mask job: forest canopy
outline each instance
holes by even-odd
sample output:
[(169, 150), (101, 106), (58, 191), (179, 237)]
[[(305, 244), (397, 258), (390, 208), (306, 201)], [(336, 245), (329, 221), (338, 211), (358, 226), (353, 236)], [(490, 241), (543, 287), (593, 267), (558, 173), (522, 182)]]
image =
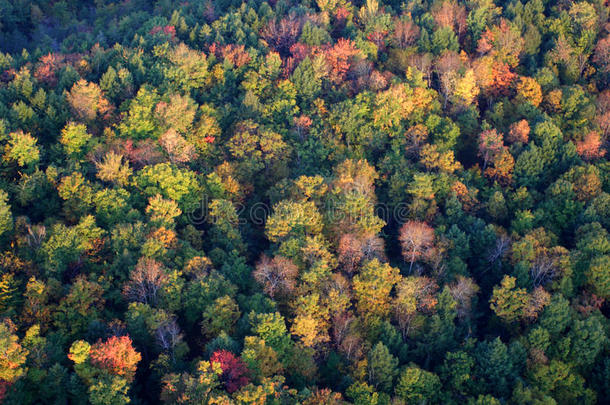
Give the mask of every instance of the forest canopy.
[(0, 0), (0, 404), (216, 404), (391, 405), (412, 404), (523, 405), (604, 404), (610, 397), (610, 4), (603, 0), (215, 0)]

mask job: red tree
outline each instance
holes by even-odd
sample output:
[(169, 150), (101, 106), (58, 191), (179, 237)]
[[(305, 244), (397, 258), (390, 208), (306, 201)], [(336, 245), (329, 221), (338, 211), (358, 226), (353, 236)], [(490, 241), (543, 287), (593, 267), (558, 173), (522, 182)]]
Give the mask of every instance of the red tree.
[(360, 52), (356, 47), (353, 41), (341, 38), (334, 46), (326, 51), (325, 56), (327, 62), (331, 70), (330, 75), (331, 80), (335, 83), (338, 84), (344, 81), (347, 73), (351, 66), (351, 59)]
[(593, 131), (588, 133), (582, 141), (577, 141), (576, 144), (577, 153), (585, 160), (593, 160), (604, 156), (606, 151), (602, 149), (602, 143), (600, 135), (596, 132)]
[(490, 161), (493, 161), (502, 151), (504, 146), (502, 134), (498, 132), (494, 129), (483, 131), (479, 136), (479, 142), (478, 146), (479, 152), (479, 156), (484, 160), (484, 164), (483, 168), (485, 169)]
[(129, 380), (133, 379), (137, 367), (137, 363), (141, 360), (141, 355), (133, 348), (131, 339), (127, 336), (113, 336), (105, 342), (100, 341), (91, 347), (90, 355), (91, 363), (95, 366), (106, 370), (112, 374), (124, 376)]
[(604, 38), (599, 40), (597, 43), (593, 60), (599, 66), (599, 70), (606, 73), (610, 72), (610, 34)]
[(507, 139), (510, 143), (520, 142), (524, 144), (528, 142), (530, 130), (530, 127), (527, 121), (524, 119), (517, 122), (513, 123), (510, 127), (509, 133)]
[(221, 378), (225, 385), (226, 390), (230, 393), (233, 393), (249, 383), (249, 379), (247, 378), (248, 370), (244, 362), (232, 353), (226, 350), (220, 350), (213, 353), (210, 359), (210, 363), (218, 363), (223, 371)]
[(492, 66), (491, 82), (489, 86), (489, 91), (491, 95), (496, 96), (503, 96), (507, 95), (510, 91), (512, 84), (516, 78), (516, 74), (511, 71), (509, 65), (505, 63), (497, 63)]

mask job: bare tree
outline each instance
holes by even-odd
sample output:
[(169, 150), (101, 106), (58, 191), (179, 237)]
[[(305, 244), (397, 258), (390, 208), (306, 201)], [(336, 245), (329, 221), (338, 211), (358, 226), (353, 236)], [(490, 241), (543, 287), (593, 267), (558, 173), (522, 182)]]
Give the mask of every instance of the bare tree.
[(413, 221), (408, 221), (403, 226), (400, 231), (399, 239), (401, 243), (404, 256), (406, 260), (410, 262), (409, 272), (411, 272), (415, 261), (422, 257), (426, 256), (433, 245), (434, 241), (434, 229), (423, 222)]
[(167, 281), (167, 275), (161, 263), (149, 258), (142, 258), (131, 273), (129, 281), (125, 284), (123, 292), (126, 297), (130, 300), (155, 305), (157, 301), (159, 291)]
[(284, 295), (288, 295), (293, 292), (296, 286), (296, 278), (298, 274), (298, 269), (294, 263), (288, 259), (280, 256), (270, 259), (267, 256), (263, 255), (253, 274), (256, 281), (260, 283), (263, 287), (264, 291), (272, 297)]
[(466, 318), (470, 316), (472, 308), (472, 298), (477, 294), (480, 289), (473, 279), (460, 276), (458, 276), (457, 281), (450, 286), (450, 292), (457, 304), (456, 312), (459, 318)]
[(43, 225), (32, 225), (34, 226), (27, 225), (27, 231), (28, 233), (26, 237), (29, 246), (34, 249), (38, 249), (42, 244), (46, 237), (46, 227)]
[(488, 251), (487, 258), (488, 261), (492, 267), (507, 254), (510, 249), (511, 244), (511, 240), (509, 236), (502, 234), (497, 237), (495, 245)]
[(180, 330), (180, 328), (175, 318), (171, 317), (160, 325), (156, 330), (156, 340), (159, 346), (165, 351), (169, 351), (173, 352), (174, 347), (181, 341), (183, 336)]
[(536, 257), (536, 258), (530, 267), (530, 276), (535, 287), (543, 285), (553, 280), (557, 275), (559, 271), (557, 262), (556, 258), (546, 255)]

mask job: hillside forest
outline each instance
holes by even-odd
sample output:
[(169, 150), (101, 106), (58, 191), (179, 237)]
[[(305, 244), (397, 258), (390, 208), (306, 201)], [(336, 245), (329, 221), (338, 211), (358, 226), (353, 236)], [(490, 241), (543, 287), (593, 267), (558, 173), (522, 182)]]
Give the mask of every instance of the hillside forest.
[(237, 404), (264, 405), (590, 405), (610, 402), (610, 2), (601, 0), (0, 0), (0, 403), (8, 405)]

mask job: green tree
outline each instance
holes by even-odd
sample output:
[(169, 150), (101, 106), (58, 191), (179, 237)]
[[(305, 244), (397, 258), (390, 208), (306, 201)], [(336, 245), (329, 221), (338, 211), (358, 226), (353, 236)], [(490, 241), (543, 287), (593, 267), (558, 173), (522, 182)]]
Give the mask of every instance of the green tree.
[(502, 280), (500, 286), (495, 286), (490, 301), (490, 307), (496, 315), (506, 322), (510, 323), (519, 319), (523, 316), (529, 301), (529, 297), (527, 292), (525, 289), (515, 287), (516, 278), (506, 275)]
[(11, 207), (8, 203), (9, 194), (4, 191), (0, 189), (0, 235), (5, 234), (13, 229), (13, 219), (11, 211)]
[(66, 152), (70, 156), (80, 156), (87, 152), (86, 148), (87, 144), (91, 138), (91, 134), (87, 133), (86, 125), (69, 122), (62, 130), (59, 140)]
[(201, 187), (197, 176), (193, 171), (186, 169), (181, 169), (168, 163), (160, 163), (156, 165), (144, 167), (138, 174), (135, 180), (138, 188), (145, 195), (149, 197), (154, 197), (157, 195), (176, 201), (183, 212), (191, 212), (198, 207), (201, 197)]
[(396, 395), (408, 403), (425, 403), (427, 402), (434, 403), (440, 399), (441, 382), (437, 375), (428, 371), (422, 369), (416, 366), (408, 366), (400, 374), (395, 390)]
[(388, 349), (383, 343), (379, 342), (373, 347), (368, 356), (368, 369), (367, 371), (369, 383), (376, 388), (385, 392), (391, 391), (394, 379), (398, 372), (398, 360), (390, 353)]
[(37, 139), (32, 136), (28, 133), (24, 133), (23, 131), (9, 133), (9, 139), (7, 144), (5, 147), (5, 159), (16, 162), (21, 167), (29, 166), (37, 163), (40, 158), (40, 151), (37, 145)]

